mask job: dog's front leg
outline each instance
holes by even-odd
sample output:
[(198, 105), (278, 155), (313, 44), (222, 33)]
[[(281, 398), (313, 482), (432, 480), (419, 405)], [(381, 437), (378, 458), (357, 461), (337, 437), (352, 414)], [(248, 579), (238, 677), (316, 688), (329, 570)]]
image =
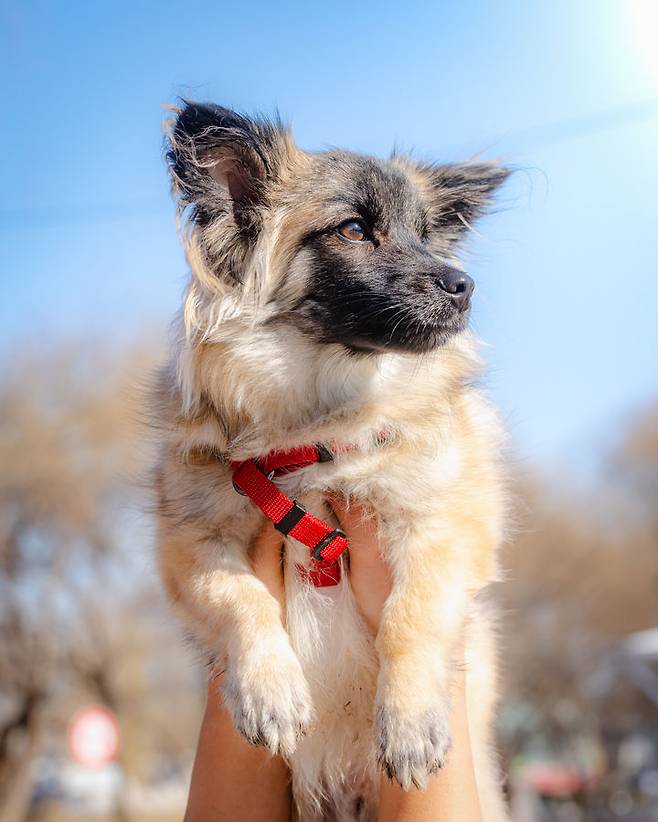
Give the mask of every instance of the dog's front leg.
[(428, 543), (426, 534), (422, 538), (419, 534), (386, 552), (393, 571), (393, 590), (385, 607), (376, 643), (380, 659), (380, 664), (375, 713), (375, 728), (378, 759), (381, 767), (404, 788), (424, 786), (428, 776), (443, 765), (450, 747), (450, 691), (455, 659), (466, 613), (472, 579), (465, 573), (463, 555), (460, 562), (454, 548)]
[(176, 610), (201, 646), (219, 661), (225, 658), (226, 662), (221, 687), (225, 704), (231, 714), (235, 726), (250, 742), (267, 746), (272, 752), (286, 756), (292, 753), (299, 737), (308, 729), (312, 713), (309, 689), (301, 667), (282, 622), (280, 605), (259, 579), (255, 577), (242, 547), (188, 541), (179, 535), (160, 541), (160, 566), (165, 585)]

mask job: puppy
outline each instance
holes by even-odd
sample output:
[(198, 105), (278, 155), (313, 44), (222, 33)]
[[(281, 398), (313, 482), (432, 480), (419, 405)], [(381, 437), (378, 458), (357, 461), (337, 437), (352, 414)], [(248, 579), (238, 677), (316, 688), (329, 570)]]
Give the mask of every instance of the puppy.
[[(492, 620), (477, 593), (497, 577), (496, 549), (501, 539), (503, 512), (499, 458), (501, 436), (496, 416), (474, 382), (480, 366), (467, 326), (473, 283), (454, 258), (470, 224), (484, 211), (509, 172), (493, 164), (429, 165), (395, 154), (387, 161), (343, 151), (312, 153), (300, 150), (280, 122), (246, 117), (216, 105), (185, 103), (169, 122), (167, 159), (182, 218), (184, 243), (191, 272), (169, 364), (160, 373), (153, 408), (160, 445), (156, 475), (159, 567), (171, 604), (200, 649), (222, 675), (221, 694), (237, 728), (249, 740), (287, 758), (300, 819), (376, 819), (380, 768), (404, 788), (419, 787), (445, 762), (450, 750), (450, 688), (458, 649), (465, 640), (472, 742), (485, 819), (506, 820), (490, 738), (490, 720), (495, 697)], [(355, 606), (345, 571), (345, 537), (332, 526), (325, 498), (329, 491), (363, 503), (376, 519), (382, 555), (391, 568), (393, 585), (376, 638), (371, 637)], [(264, 522), (263, 511), (285, 534), (285, 613), (252, 572), (247, 549)], [(284, 505), (273, 513), (271, 498)]]

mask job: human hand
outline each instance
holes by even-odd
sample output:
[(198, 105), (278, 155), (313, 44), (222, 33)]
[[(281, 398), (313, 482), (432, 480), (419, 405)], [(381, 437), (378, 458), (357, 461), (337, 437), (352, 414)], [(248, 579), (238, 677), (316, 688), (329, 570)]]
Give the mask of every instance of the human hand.
[[(224, 708), (216, 682), (210, 680), (207, 705), (194, 767), (185, 822), (209, 819), (231, 820), (239, 817), (257, 822), (289, 819), (291, 811), (290, 777), (283, 758), (270, 756), (265, 749), (252, 747), (234, 730), (229, 714)], [(452, 726), (454, 747), (446, 767), (432, 777), (425, 791), (405, 791), (382, 775), (379, 814), (380, 822), (415, 822), (419, 820), (444, 820), (465, 819), (474, 822), (482, 819), (471, 754), (466, 701), (466, 671), (460, 663), (453, 687), (453, 707)], [(363, 507), (334, 497), (330, 503), (350, 543), (349, 579), (357, 604), (370, 631), (377, 634), (383, 608), (391, 590), (391, 573), (379, 551), (376, 522)], [(282, 536), (267, 521), (254, 541), (250, 553), (254, 572), (280, 604), (283, 619), (285, 614)]]
[[(350, 584), (358, 607), (366, 624), (373, 635), (378, 631), (382, 610), (391, 590), (391, 577), (390, 570), (380, 553), (375, 519), (364, 507), (356, 503), (347, 504), (342, 497), (332, 496), (329, 501), (342, 529), (346, 532), (349, 543), (349, 556), (348, 571)], [(283, 610), (285, 599), (282, 558), (283, 539), (270, 522), (266, 522), (252, 546), (251, 557), (255, 575), (264, 583), (270, 592), (279, 602)]]
[(347, 535), (349, 543), (349, 580), (357, 605), (365, 622), (373, 635), (377, 634), (383, 608), (391, 591), (392, 583), (390, 569), (381, 555), (377, 533), (377, 524), (374, 516), (362, 506), (356, 503), (347, 504), (343, 497), (332, 496), (329, 501), (342, 529)]

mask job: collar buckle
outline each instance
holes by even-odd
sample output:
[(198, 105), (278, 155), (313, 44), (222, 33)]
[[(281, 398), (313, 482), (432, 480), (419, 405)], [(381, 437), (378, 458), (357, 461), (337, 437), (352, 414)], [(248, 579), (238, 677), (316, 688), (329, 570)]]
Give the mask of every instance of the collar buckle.
[(318, 462), (322, 463), (334, 461), (334, 455), (327, 447), (320, 443), (316, 443), (316, 447), (318, 454)]

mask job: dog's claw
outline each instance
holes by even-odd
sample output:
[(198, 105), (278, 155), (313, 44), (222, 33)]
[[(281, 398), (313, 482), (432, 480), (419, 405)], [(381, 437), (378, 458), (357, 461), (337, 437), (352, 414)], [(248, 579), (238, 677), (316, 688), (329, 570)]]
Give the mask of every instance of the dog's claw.
[(447, 707), (428, 709), (420, 716), (414, 718), (404, 717), (397, 711), (381, 706), (377, 712), (378, 756), (379, 763), (389, 779), (397, 781), (403, 789), (408, 790), (412, 785), (420, 790), (426, 785), (428, 776), (434, 773), (444, 765), (451, 743), (449, 728)]

